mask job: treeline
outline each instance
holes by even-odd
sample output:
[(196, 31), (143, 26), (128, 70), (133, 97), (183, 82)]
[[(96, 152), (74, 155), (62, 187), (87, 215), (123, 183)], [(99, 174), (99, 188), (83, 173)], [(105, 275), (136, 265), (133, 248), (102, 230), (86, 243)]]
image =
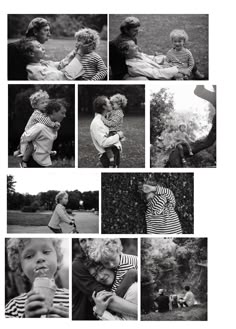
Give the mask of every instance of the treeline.
[(103, 95), (109, 97), (117, 93), (122, 94), (128, 99), (127, 107), (124, 110), (124, 114), (140, 114), (145, 115), (145, 87), (142, 85), (109, 85), (109, 87), (106, 85), (91, 85), (87, 86), (78, 86), (78, 111), (84, 114), (93, 114), (93, 102), (96, 97)]
[[(44, 14), (30, 15), (15, 14), (13, 15), (8, 15), (8, 38), (19, 38), (25, 35), (28, 26), (31, 20), (36, 17), (41, 17), (47, 19), (50, 23), (50, 27), (52, 38), (73, 38), (76, 31), (78, 31), (80, 28), (87, 27), (97, 30), (98, 32), (105, 31), (105, 27), (107, 26), (107, 15), (94, 14), (92, 15), (87, 14), (83, 15), (70, 14), (60, 15), (52, 15)], [(107, 33), (102, 33), (101, 35), (102, 39), (106, 39)]]
[(20, 137), (24, 130), (25, 126), (33, 111), (30, 103), (29, 98), (33, 93), (40, 89), (46, 91), (49, 95), (50, 99), (57, 99), (61, 101), (65, 104), (67, 109), (66, 118), (62, 121), (61, 126), (58, 132), (58, 136), (54, 143), (54, 148), (57, 152), (57, 158), (63, 159), (66, 158), (71, 159), (74, 155), (74, 135), (75, 119), (74, 96), (74, 85), (58, 85), (54, 84), (52, 85), (9, 85), (8, 94), (8, 122), (9, 126), (8, 133), (8, 149), (9, 155), (12, 155), (19, 145)]

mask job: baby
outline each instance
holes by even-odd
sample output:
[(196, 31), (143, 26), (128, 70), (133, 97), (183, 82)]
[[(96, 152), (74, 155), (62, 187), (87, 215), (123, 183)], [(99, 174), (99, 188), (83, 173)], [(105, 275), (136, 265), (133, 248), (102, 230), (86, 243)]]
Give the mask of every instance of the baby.
[(179, 126), (179, 130), (176, 133), (174, 137), (175, 141), (175, 146), (179, 151), (182, 161), (183, 164), (186, 164), (186, 159), (185, 161), (183, 146), (186, 146), (188, 150), (190, 156), (194, 155), (193, 154), (192, 149), (190, 145), (191, 142), (193, 142), (189, 137), (186, 131), (187, 128), (185, 124), (183, 123), (182, 122)]
[(79, 30), (79, 31), (75, 33), (77, 54), (75, 55), (82, 65), (84, 72), (80, 77), (80, 79), (85, 80), (104, 80), (107, 75), (107, 68), (104, 63), (100, 55), (98, 55), (95, 51), (100, 42), (100, 38), (98, 32), (92, 29), (88, 28), (84, 28)]
[[(41, 123), (56, 130), (60, 128), (60, 122), (53, 122), (45, 113), (45, 111), (49, 101), (49, 94), (45, 91), (39, 90), (31, 95), (29, 98), (31, 106), (34, 110), (25, 127), (25, 132), (27, 132), (31, 127), (37, 123)], [(20, 165), (23, 168), (27, 168), (27, 163), (33, 153), (34, 149), (32, 142), (26, 142), (24, 138), (23, 139), (24, 133), (21, 137), (20, 143), (19, 150), (15, 151), (13, 156), (22, 157)], [(55, 154), (55, 151), (52, 151), (52, 154)]]
[[(28, 293), (23, 293), (9, 301), (5, 309), (5, 316), (8, 318), (28, 318), (51, 317), (69, 317), (69, 293), (67, 289), (56, 287), (54, 280), (57, 273), (62, 263), (63, 256), (61, 248), (61, 239), (41, 238), (12, 238), (7, 241), (8, 262), (9, 266), (12, 271), (16, 271), (30, 281), (31, 289)], [(43, 278), (47, 281), (51, 282), (55, 291), (52, 306), (48, 306), (48, 296), (38, 292), (36, 292), (35, 283), (39, 278)]]
[[(127, 98), (123, 95), (119, 94), (115, 94), (110, 98), (110, 102), (112, 106), (112, 110), (108, 113), (106, 118), (102, 116), (102, 120), (105, 125), (109, 128), (109, 136), (113, 136), (113, 135), (117, 134), (118, 131), (122, 131), (123, 129), (123, 121), (124, 113), (123, 111), (127, 104)], [(106, 154), (110, 162), (109, 167), (112, 168), (115, 166), (115, 156), (113, 152), (111, 147), (107, 148), (105, 148)], [(126, 138), (122, 138), (123, 142)]]

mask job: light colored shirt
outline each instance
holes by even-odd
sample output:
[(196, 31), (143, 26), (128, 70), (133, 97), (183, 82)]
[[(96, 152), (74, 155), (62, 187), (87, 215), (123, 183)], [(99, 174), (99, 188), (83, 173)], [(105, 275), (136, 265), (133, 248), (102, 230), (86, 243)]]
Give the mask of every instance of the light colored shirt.
[(64, 206), (60, 204), (57, 204), (57, 205), (49, 222), (48, 225), (49, 226), (55, 229), (59, 229), (61, 228), (60, 225), (62, 222), (65, 222), (69, 224), (71, 223), (71, 219), (69, 215), (68, 215)]
[(191, 291), (189, 291), (185, 294), (184, 299), (184, 303), (185, 301), (188, 306), (192, 306), (197, 303), (196, 302), (194, 295)]
[(120, 135), (116, 134), (113, 136), (108, 137), (109, 135), (109, 128), (103, 123), (101, 114), (96, 113), (94, 118), (91, 123), (90, 128), (90, 132), (93, 143), (95, 147), (98, 151), (100, 155), (100, 156), (105, 152), (105, 148), (107, 148), (113, 146), (113, 145), (120, 149), (122, 148), (119, 140), (119, 136)]
[(170, 79), (174, 77), (178, 72), (178, 68), (176, 66), (163, 68), (160, 64), (159, 65), (153, 57), (154, 56), (150, 56), (140, 52), (140, 56), (130, 59), (126, 59), (126, 64), (128, 68), (128, 72), (130, 76), (134, 77), (139, 76), (143, 76), (152, 79)]
[(37, 123), (28, 130), (23, 133), (22, 138), (22, 142), (32, 142), (34, 147), (34, 151), (32, 155), (33, 158), (39, 165), (47, 167), (52, 165), (50, 164), (52, 164), (50, 156), (52, 149), (54, 140), (57, 138), (57, 133), (55, 130), (40, 123)]

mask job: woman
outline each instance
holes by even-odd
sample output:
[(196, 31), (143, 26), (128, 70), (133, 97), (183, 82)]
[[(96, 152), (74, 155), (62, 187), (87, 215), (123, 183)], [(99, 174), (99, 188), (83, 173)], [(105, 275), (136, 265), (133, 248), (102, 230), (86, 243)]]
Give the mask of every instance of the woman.
[[(80, 238), (82, 239), (78, 239), (78, 255), (73, 262), (72, 267), (72, 320), (96, 320), (97, 318), (93, 312), (93, 305), (94, 307), (93, 299), (95, 295), (99, 296), (98, 293), (104, 291), (106, 288), (106, 282), (102, 279), (102, 284), (96, 280), (90, 273), (88, 263), (90, 263), (89, 255), (89, 251), (93, 243), (93, 239)], [(131, 303), (126, 301), (118, 296), (114, 295), (110, 301), (108, 308), (116, 312), (128, 314), (132, 316), (137, 316), (137, 308)], [(106, 296), (110, 297), (110, 293)]]
[(176, 204), (174, 194), (170, 189), (159, 186), (155, 181), (147, 181), (143, 186), (143, 191), (146, 195), (147, 205), (146, 216), (147, 234), (181, 234), (182, 230), (178, 216), (174, 209)]
[[(57, 132), (56, 130), (41, 123), (37, 123), (28, 130), (23, 134), (22, 138), (26, 142), (32, 142), (34, 147), (34, 151), (32, 155), (27, 163), (27, 167), (32, 168), (48, 167), (52, 165), (51, 158), (51, 154), (54, 153), (52, 150), (54, 140), (57, 138)], [(66, 109), (62, 103), (56, 100), (51, 100), (47, 106), (45, 113), (54, 122), (61, 122), (66, 116)]]

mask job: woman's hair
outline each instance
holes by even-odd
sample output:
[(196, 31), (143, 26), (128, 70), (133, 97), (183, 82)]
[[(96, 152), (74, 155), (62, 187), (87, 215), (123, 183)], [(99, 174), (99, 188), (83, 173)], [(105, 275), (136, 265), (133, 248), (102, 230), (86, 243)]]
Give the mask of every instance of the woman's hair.
[(53, 114), (53, 112), (58, 112), (63, 108), (65, 107), (65, 103), (63, 101), (55, 99), (51, 99), (47, 105), (45, 111), (46, 114), (49, 115)]
[(122, 22), (120, 26), (120, 30), (123, 34), (124, 33), (128, 30), (132, 28), (140, 27), (140, 22), (138, 18), (131, 16), (127, 17), (122, 21)]
[(40, 89), (41, 90), (39, 90), (35, 92), (29, 97), (30, 103), (33, 109), (37, 108), (37, 106), (38, 102), (42, 100), (43, 99), (49, 99), (49, 96), (47, 92)]
[(186, 30), (178, 29), (174, 29), (170, 34), (170, 39), (172, 42), (174, 38), (178, 38), (183, 39), (185, 43), (188, 41), (188, 34), (184, 31)]
[(56, 195), (55, 200), (57, 204), (60, 203), (60, 202), (64, 197), (65, 196), (67, 195), (68, 197), (68, 193), (65, 191), (61, 191)]
[[(11, 270), (13, 271), (17, 271), (22, 274), (23, 274), (23, 269), (22, 271), (20, 256), (23, 251), (27, 245), (31, 240), (31, 238), (10, 238), (7, 242), (7, 246), (8, 264)], [(56, 252), (57, 256), (57, 270), (61, 267), (63, 256), (62, 252), (61, 247), (62, 240), (60, 239), (52, 238), (51, 240)]]
[(97, 31), (89, 28), (84, 28), (75, 33), (75, 37), (78, 43), (81, 43), (81, 45), (85, 46), (92, 51), (93, 50), (95, 50), (99, 44), (100, 40), (100, 37)]
[(102, 114), (104, 110), (104, 106), (106, 105), (107, 101), (107, 97), (102, 95), (103, 96), (100, 96), (96, 97), (94, 101), (93, 102), (93, 106), (94, 112), (101, 114)]
[(124, 95), (120, 94), (116, 94), (110, 97), (110, 101), (112, 104), (115, 103), (117, 103), (123, 110), (126, 106), (128, 101), (126, 97)]
[(119, 254), (121, 253), (123, 248), (121, 242), (120, 238), (114, 239), (116, 238), (107, 238), (103, 239), (97, 238), (99, 239), (94, 239), (93, 242), (90, 247), (89, 250), (88, 254), (90, 259), (96, 262), (101, 262), (105, 260), (110, 260), (108, 259), (113, 258), (114, 254)]
[(39, 32), (40, 30), (41, 29), (46, 26), (50, 26), (49, 22), (45, 19), (40, 17), (36, 17), (38, 18), (34, 18), (29, 24), (27, 30), (25, 34), (27, 38), (30, 37), (35, 36), (35, 32)]

